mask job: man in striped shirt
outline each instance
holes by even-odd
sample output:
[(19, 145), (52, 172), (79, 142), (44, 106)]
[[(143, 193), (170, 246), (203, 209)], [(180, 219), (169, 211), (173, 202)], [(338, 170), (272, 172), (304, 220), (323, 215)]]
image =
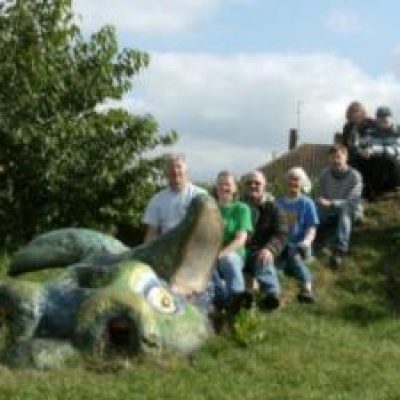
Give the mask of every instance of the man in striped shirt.
[(335, 232), (334, 240), (330, 262), (331, 268), (337, 268), (343, 263), (343, 258), (348, 251), (353, 222), (356, 217), (362, 215), (362, 191), (363, 185), (360, 173), (348, 165), (348, 155), (347, 148), (341, 145), (335, 145), (330, 148), (329, 153), (329, 167), (323, 170), (320, 176), (319, 183), (319, 196), (316, 201), (320, 221), (319, 234), (329, 227), (333, 227)]
[(400, 186), (400, 133), (399, 129), (394, 123), (391, 111), (387, 106), (380, 106), (376, 112), (376, 127), (371, 129), (366, 130), (365, 134), (361, 137), (357, 148), (358, 154), (357, 169), (362, 173), (364, 184), (364, 196), (369, 200), (373, 200), (378, 196), (383, 193), (394, 190)]

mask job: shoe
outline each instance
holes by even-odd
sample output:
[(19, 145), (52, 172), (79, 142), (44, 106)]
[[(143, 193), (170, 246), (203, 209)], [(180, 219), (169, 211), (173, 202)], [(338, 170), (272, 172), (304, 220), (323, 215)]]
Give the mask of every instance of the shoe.
[(250, 309), (253, 303), (253, 296), (251, 292), (249, 291), (245, 291), (243, 292), (237, 293), (233, 295), (232, 296), (228, 303), (226, 307), (226, 311), (229, 316), (234, 316), (242, 309)]
[(259, 303), (259, 306), (260, 310), (265, 311), (271, 311), (276, 309), (279, 307), (280, 303), (279, 299), (277, 295), (273, 293), (269, 293), (262, 297)]
[(208, 313), (208, 317), (211, 322), (213, 328), (216, 333), (220, 333), (222, 330), (224, 326), (225, 316), (225, 309), (221, 307), (217, 306), (214, 306)]
[(313, 295), (312, 291), (311, 291), (307, 289), (301, 289), (297, 296), (297, 298), (300, 303), (313, 304), (315, 301), (314, 295)]
[(340, 268), (342, 265), (344, 261), (344, 258), (345, 254), (343, 251), (337, 250), (331, 255), (329, 262), (329, 266), (333, 269), (336, 270)]

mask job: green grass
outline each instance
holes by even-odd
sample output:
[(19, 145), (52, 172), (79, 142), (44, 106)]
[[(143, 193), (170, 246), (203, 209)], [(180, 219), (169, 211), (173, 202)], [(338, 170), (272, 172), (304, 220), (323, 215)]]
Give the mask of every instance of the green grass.
[(400, 257), (396, 253), (400, 240), (400, 211), (395, 201), (386, 201), (369, 208), (367, 224), (356, 230), (351, 254), (343, 271), (333, 273), (325, 267), (325, 260), (316, 261), (313, 266), (317, 299), (316, 305), (298, 305), (295, 300), (295, 284), (284, 278), (284, 305), (280, 310), (264, 316), (254, 309), (243, 313), (237, 319), (234, 328), (211, 340), (191, 359), (168, 356), (161, 360), (84, 361), (59, 371), (41, 372), (0, 368), (0, 399), (175, 399), (272, 399), (379, 400), (400, 399), (399, 367), (400, 363), (400, 323), (397, 297), (389, 295), (387, 280), (383, 272), (390, 268), (400, 267)]

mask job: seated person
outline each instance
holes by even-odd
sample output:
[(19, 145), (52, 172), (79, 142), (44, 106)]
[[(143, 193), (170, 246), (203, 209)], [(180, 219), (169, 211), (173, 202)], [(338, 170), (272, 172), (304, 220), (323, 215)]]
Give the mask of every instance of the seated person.
[(180, 223), (185, 216), (188, 207), (193, 198), (200, 194), (206, 194), (205, 190), (196, 186), (190, 182), (187, 164), (183, 154), (175, 153), (166, 155), (164, 171), (168, 182), (168, 187), (155, 194), (148, 204), (144, 213), (142, 221), (146, 225), (145, 242), (155, 239), (159, 235), (168, 231)]
[[(164, 173), (168, 183), (168, 186), (155, 194), (149, 202), (145, 210), (142, 221), (146, 226), (145, 238), (144, 241), (148, 242), (155, 239), (160, 235), (165, 233), (176, 227), (185, 217), (189, 206), (191, 202), (196, 196), (206, 194), (205, 190), (191, 183), (189, 176), (188, 166), (184, 155), (180, 153), (170, 153), (165, 156)], [(203, 293), (188, 293), (185, 288), (173, 286), (174, 291), (184, 295), (192, 300), (192, 302), (200, 305), (204, 308), (211, 308), (212, 300), (214, 296), (214, 289), (211, 282)]]
[(275, 266), (275, 262), (286, 244), (287, 238), (287, 226), (285, 222), (283, 213), (275, 203), (271, 201), (266, 193), (266, 180), (264, 174), (259, 171), (253, 171), (246, 176), (245, 181), (245, 192), (244, 200), (250, 207), (254, 229), (253, 235), (249, 238), (247, 246), (248, 253), (246, 265), (246, 272), (256, 279), (263, 294), (260, 304), (261, 309), (266, 310), (271, 310), (279, 307), (279, 301), (280, 287)]
[(285, 273), (294, 277), (299, 281), (300, 286), (300, 290), (297, 297), (300, 302), (310, 303), (314, 302), (314, 298), (312, 290), (312, 276), (306, 264), (307, 256), (311, 254), (311, 247), (316, 234), (316, 228), (319, 222), (315, 205), (312, 199), (307, 196), (302, 194), (302, 191), (307, 192), (311, 185), (308, 176), (302, 168), (296, 167), (290, 169), (286, 175), (285, 192), (285, 196), (277, 199), (277, 203), (284, 213), (289, 232), (288, 243), (279, 258), (279, 265), (281, 265)]
[(251, 296), (245, 292), (245, 285), (243, 276), (243, 272), (245, 257), (245, 246), (248, 236), (253, 230), (250, 211), (249, 207), (243, 202), (236, 200), (237, 192), (237, 188), (235, 176), (231, 172), (223, 171), (218, 174), (216, 182), (216, 195), (224, 226), (222, 247), (217, 260), (215, 272), (213, 278), (215, 294), (215, 302), (217, 306), (229, 308), (231, 304), (238, 302), (251, 302)]
[(394, 189), (400, 185), (400, 133), (393, 121), (391, 110), (387, 107), (383, 106), (378, 108), (376, 114), (376, 127), (366, 131), (365, 135), (361, 138), (357, 147), (358, 159), (358, 168), (363, 177), (364, 185), (364, 195), (367, 199), (372, 200), (377, 196), (383, 193)]
[(349, 155), (349, 164), (357, 168), (356, 160), (357, 160), (356, 154), (357, 154), (356, 148), (358, 145), (360, 138), (364, 136), (367, 130), (375, 127), (375, 121), (367, 116), (366, 110), (362, 104), (357, 101), (353, 101), (348, 107), (346, 111), (346, 122), (343, 127), (342, 138), (342, 144), (347, 147)]
[(330, 166), (323, 170), (319, 179), (319, 196), (316, 201), (320, 222), (318, 230), (318, 240), (322, 239), (323, 234), (332, 226), (335, 232), (335, 238), (330, 261), (331, 267), (336, 268), (342, 264), (343, 258), (348, 251), (352, 227), (352, 223), (356, 217), (362, 215), (362, 205), (361, 201), (362, 189), (362, 179), (360, 173), (347, 164), (348, 154), (346, 146), (337, 145), (330, 147), (329, 154), (329, 162)]

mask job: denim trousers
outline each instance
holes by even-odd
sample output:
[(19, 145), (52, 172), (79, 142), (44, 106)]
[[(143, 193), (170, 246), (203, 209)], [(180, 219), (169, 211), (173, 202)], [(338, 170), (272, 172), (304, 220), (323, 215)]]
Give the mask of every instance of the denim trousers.
[(222, 305), (226, 303), (233, 295), (245, 291), (245, 285), (243, 275), (244, 260), (240, 255), (235, 252), (227, 254), (218, 258), (212, 279), (213, 280), (215, 295), (215, 302)]
[[(277, 270), (274, 264), (262, 262), (257, 260), (256, 254), (249, 256), (247, 267), (247, 269), (252, 277), (253, 276), (259, 283), (261, 291), (265, 294), (279, 295), (281, 290)], [(276, 261), (276, 266), (280, 269), (287, 275), (293, 277), (303, 284), (311, 282), (312, 276), (306, 264), (304, 259), (297, 250), (297, 246), (288, 245)]]
[(296, 245), (289, 244), (284, 250), (278, 259), (277, 264), (283, 271), (286, 275), (294, 277), (297, 280), (302, 284), (308, 283), (312, 281), (312, 276), (306, 264), (305, 260), (311, 256), (311, 249), (307, 249), (307, 254), (305, 258), (300, 254)]
[(246, 268), (249, 274), (255, 278), (259, 284), (261, 290), (264, 294), (269, 295), (269, 294), (278, 296), (280, 292), (280, 285), (276, 269), (273, 263), (261, 261), (257, 260), (256, 254), (250, 256)]
[(347, 252), (349, 247), (353, 221), (354, 219), (356, 208), (354, 204), (347, 203), (342, 206), (329, 208), (318, 206), (318, 213), (320, 221), (319, 230), (328, 229), (331, 225), (334, 230), (334, 245), (335, 249), (343, 252)]

